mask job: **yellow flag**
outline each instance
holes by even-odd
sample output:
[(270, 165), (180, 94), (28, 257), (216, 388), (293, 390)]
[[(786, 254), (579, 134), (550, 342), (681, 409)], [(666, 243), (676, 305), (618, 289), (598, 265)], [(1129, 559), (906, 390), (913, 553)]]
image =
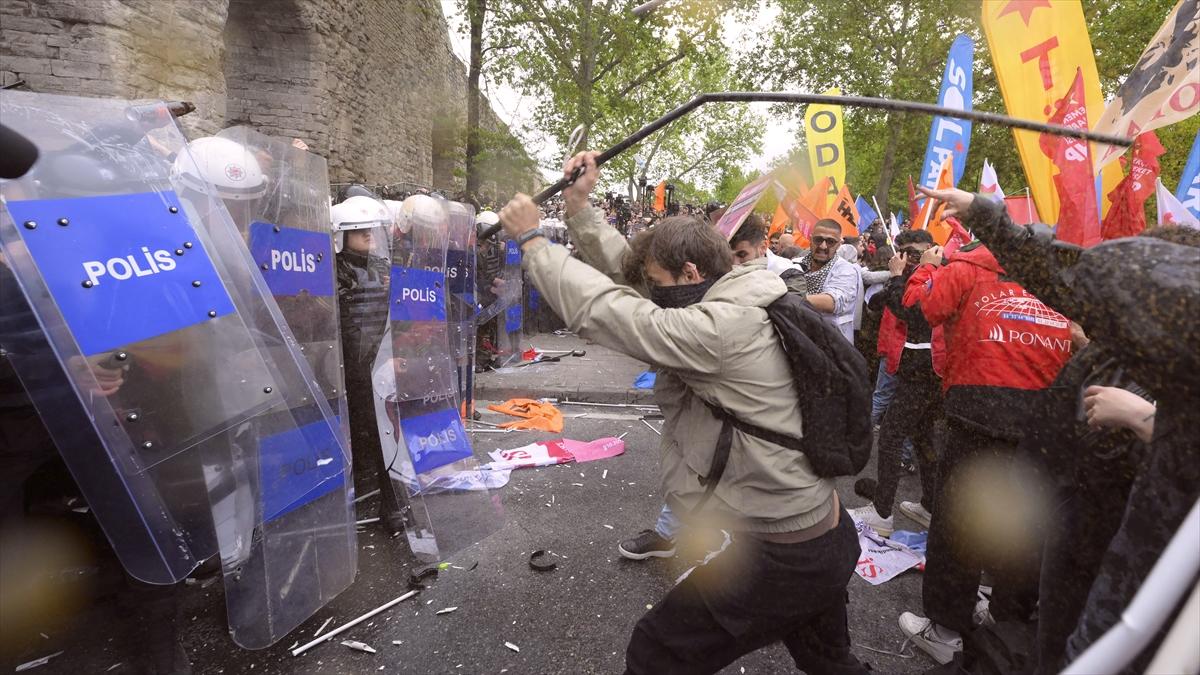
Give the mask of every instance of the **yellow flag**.
[[(1092, 48), (1080, 0), (983, 0), (982, 22), (1005, 104), (1011, 116), (1045, 122), (1053, 115), (1058, 101), (1068, 93), (1078, 68), (1082, 70), (1088, 120), (1099, 120), (1105, 108)], [(1052, 161), (1041, 149), (1037, 132), (1014, 130), (1015, 139), (1038, 211), (1052, 223), (1058, 222), (1059, 203), (1053, 177), (1059, 172)], [(1114, 164), (1104, 170), (1102, 194), (1109, 194), (1123, 178), (1118, 164)], [(1092, 158), (1097, 157), (1098, 147), (1092, 145)], [(1104, 205), (1105, 212), (1110, 202), (1106, 199)]]
[[(836, 197), (845, 180), (846, 168), (843, 139), (843, 119), (841, 106), (834, 105), (814, 104), (808, 106), (805, 116), (805, 128), (812, 178), (815, 185), (823, 178), (830, 178), (828, 196)], [(824, 92), (825, 95), (840, 95), (840, 90), (835, 87)]]

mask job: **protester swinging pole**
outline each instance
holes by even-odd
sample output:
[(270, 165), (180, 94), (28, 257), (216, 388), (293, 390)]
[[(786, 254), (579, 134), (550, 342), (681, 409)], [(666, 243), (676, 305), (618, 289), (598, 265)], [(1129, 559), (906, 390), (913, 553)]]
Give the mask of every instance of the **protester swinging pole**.
[[(704, 104), (718, 102), (761, 102), (803, 104), (824, 104), (902, 112), (920, 113), (954, 118), (1073, 138), (1128, 148), (1133, 144), (1133, 139), (1007, 116), (1001, 114), (949, 108), (927, 103), (869, 97), (781, 92), (720, 92), (700, 94), (658, 119), (647, 124), (634, 133), (603, 152), (595, 159), (598, 167), (644, 139)], [(541, 204), (575, 181), (581, 170), (577, 170), (571, 178), (563, 178), (531, 198), (535, 204)], [(498, 223), (479, 233), (480, 240), (493, 237), (503, 226)]]

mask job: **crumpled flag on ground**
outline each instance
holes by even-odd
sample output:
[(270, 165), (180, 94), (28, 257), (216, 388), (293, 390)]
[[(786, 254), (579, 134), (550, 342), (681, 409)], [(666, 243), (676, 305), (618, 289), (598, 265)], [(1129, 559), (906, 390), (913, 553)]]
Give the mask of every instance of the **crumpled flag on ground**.
[(437, 475), (428, 480), (424, 476), (419, 484), (410, 484), (410, 489), (414, 495), (429, 495), (452, 491), (473, 491), (494, 490), (506, 486), (510, 478), (511, 470), (488, 470), (477, 469), (473, 470), (458, 471), (444, 475)]
[(546, 466), (571, 462), (586, 462), (616, 456), (623, 453), (625, 446), (623, 441), (616, 438), (608, 437), (589, 442), (582, 442), (569, 439), (558, 439), (535, 443), (511, 449), (499, 449), (488, 453), (494, 461), (483, 467), (492, 470), (506, 470)]
[(877, 533), (865, 522), (855, 519), (855, 523), (861, 551), (856, 567), (857, 574), (872, 585), (879, 585), (924, 562), (924, 557), (902, 544), (888, 540)]
[(502, 403), (488, 406), (489, 410), (524, 418), (523, 420), (501, 424), (499, 428), (506, 428), (545, 431), (555, 433), (561, 433), (563, 429), (563, 417), (561, 411), (551, 404), (531, 399), (515, 398)]

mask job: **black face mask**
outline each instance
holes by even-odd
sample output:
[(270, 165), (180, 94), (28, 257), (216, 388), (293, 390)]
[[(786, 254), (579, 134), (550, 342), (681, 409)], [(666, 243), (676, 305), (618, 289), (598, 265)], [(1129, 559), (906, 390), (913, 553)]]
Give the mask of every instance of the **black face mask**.
[(700, 301), (709, 288), (715, 283), (716, 279), (712, 279), (693, 284), (670, 286), (655, 286), (650, 289), (650, 299), (661, 308), (683, 308)]

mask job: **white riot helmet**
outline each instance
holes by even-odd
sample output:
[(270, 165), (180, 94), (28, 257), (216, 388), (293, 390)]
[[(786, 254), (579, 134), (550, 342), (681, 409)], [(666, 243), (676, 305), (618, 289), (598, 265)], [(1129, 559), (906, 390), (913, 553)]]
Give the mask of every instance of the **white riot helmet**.
[(385, 200), (383, 201), (393, 219), (396, 230), (406, 235), (411, 230), (411, 224), (403, 209), (403, 202), (395, 200)]
[(439, 200), (425, 194), (415, 194), (403, 201), (402, 210), (406, 215), (408, 226), (415, 236), (425, 241), (430, 237), (435, 238), (439, 235), (445, 237), (448, 231), (448, 220), (446, 212)]
[(477, 225), (484, 225), (489, 227), (496, 224), (500, 221), (498, 214), (493, 211), (486, 210), (479, 213), (476, 218)]
[(379, 201), (365, 196), (354, 196), (348, 198), (344, 201), (331, 207), (330, 211), (332, 227), (335, 239), (335, 252), (341, 252), (344, 241), (344, 231), (391, 226), (393, 219), (386, 206)]
[(258, 161), (246, 147), (236, 141), (219, 137), (205, 137), (187, 143), (187, 153), (180, 152), (172, 166), (172, 176), (188, 188), (200, 192), (206, 192), (210, 184), (222, 200), (244, 201), (260, 198), (267, 190), (267, 180)]

